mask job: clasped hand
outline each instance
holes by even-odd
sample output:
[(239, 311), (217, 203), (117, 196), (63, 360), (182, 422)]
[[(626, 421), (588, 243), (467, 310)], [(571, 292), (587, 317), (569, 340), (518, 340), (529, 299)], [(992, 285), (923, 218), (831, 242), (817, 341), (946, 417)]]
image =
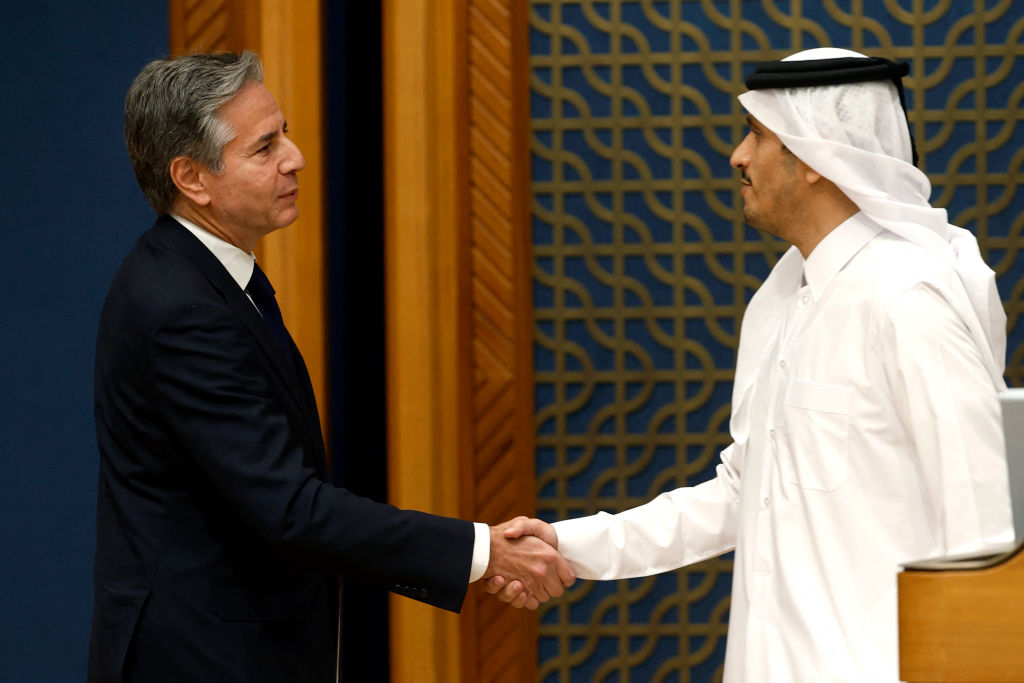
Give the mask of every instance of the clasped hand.
[(484, 575), (486, 592), (496, 595), (503, 602), (533, 610), (552, 597), (559, 597), (575, 580), (575, 573), (567, 561), (557, 551), (558, 540), (554, 527), (538, 519), (518, 517), (497, 526), (490, 527), (491, 548), (489, 565)]

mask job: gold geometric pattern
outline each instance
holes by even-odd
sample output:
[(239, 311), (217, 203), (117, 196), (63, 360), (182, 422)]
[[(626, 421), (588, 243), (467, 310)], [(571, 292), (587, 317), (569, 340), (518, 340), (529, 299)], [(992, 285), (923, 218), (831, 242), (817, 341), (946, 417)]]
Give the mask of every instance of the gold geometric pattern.
[[(744, 226), (736, 176), (727, 159), (746, 127), (736, 96), (754, 63), (830, 44), (911, 63), (905, 91), (921, 167), (933, 181), (933, 204), (948, 208), (951, 222), (975, 231), (998, 280), (1009, 318), (1008, 382), (1024, 384), (1024, 253), (1024, 194), (1019, 185), (1024, 150), (1024, 0), (821, 0), (607, 0), (530, 0), (534, 295), (538, 513), (550, 520), (625, 509), (645, 502), (663, 491), (709, 479), (725, 444), (739, 324), (746, 304), (786, 245)], [(540, 681), (713, 681), (721, 679), (732, 564), (728, 556), (659, 576), (618, 582), (581, 582), (564, 597), (540, 610)]]

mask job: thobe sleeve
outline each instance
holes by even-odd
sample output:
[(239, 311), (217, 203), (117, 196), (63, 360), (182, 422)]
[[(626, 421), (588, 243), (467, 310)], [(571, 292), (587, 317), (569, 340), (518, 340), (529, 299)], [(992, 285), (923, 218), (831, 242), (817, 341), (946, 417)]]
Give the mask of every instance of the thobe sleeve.
[(968, 329), (937, 289), (921, 283), (896, 297), (880, 326), (879, 343), (896, 410), (912, 442), (932, 515), (936, 551), (945, 554), (968, 552), (1011, 541), (1013, 535), (1006, 462), (998, 394)]
[(646, 504), (612, 515), (602, 512), (591, 516), (559, 522), (554, 525), (558, 535), (559, 550), (573, 566), (579, 578), (608, 580), (656, 574), (719, 555), (734, 548), (739, 496), (739, 462), (742, 458), (741, 448), (734, 444), (723, 450), (715, 478), (697, 486), (681, 488), (662, 494)]

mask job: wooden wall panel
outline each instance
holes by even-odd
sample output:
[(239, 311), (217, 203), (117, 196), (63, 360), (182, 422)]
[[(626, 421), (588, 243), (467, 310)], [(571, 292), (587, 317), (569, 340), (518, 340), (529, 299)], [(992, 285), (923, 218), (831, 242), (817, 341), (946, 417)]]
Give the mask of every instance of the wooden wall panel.
[[(525, 2), (500, 0), (387, 0), (384, 5), (385, 203), (386, 231), (390, 497), (393, 503), (494, 524), (535, 509), (534, 483), (530, 275), (526, 14)], [(533, 681), (536, 677), (536, 621), (533, 613), (510, 610), (473, 585), (458, 619), (400, 598), (392, 600), (392, 680), (397, 681)]]
[[(386, 300), (389, 500), (398, 506), (454, 516), (466, 513), (460, 488), (462, 463), (470, 449), (466, 436), (468, 402), (461, 383), (466, 377), (463, 347), (466, 327), (463, 299), (466, 228), (464, 205), (465, 167), (460, 123), (464, 118), (457, 93), (463, 90), (459, 59), (458, 0), (384, 0), (383, 7), (385, 266)], [(470, 637), (459, 617), (404, 598), (391, 597), (391, 676), (393, 681), (463, 681), (460, 648), (463, 638)]]
[[(475, 517), (494, 524), (519, 514), (534, 514), (535, 494), (530, 217), (527, 21), (525, 0), (469, 0), (467, 18), (470, 259), (473, 443)], [(531, 612), (513, 611), (478, 589), (470, 594), (477, 604), (471, 614), (480, 654), (472, 681), (535, 681), (537, 676), (536, 617)]]
[(260, 40), (260, 0), (169, 0), (169, 24), (171, 53), (176, 55), (191, 52), (230, 51), (237, 52), (246, 48), (256, 50)]
[(327, 389), (325, 237), (323, 199), (324, 192), (321, 12), (318, 0), (169, 0), (170, 42), (172, 55), (190, 52), (253, 50), (262, 56), (266, 86), (274, 95), (289, 124), (290, 136), (304, 153), (307, 167), (299, 173), (300, 195), (300, 217), (295, 223), (262, 239), (255, 254), (277, 290), (277, 297), (289, 330), (303, 354), (313, 382), (322, 424), (327, 429), (328, 400)]

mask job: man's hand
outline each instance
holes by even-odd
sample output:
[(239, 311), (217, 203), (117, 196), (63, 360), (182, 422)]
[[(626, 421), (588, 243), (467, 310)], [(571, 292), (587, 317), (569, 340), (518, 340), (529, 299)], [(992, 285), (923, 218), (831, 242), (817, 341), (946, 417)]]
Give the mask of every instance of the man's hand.
[(570, 586), (575, 580), (575, 574), (568, 562), (557, 553), (557, 534), (552, 526), (540, 520), (518, 517), (495, 527), (491, 527), (491, 562), (484, 576), (486, 591), (497, 595), (498, 599), (515, 607), (525, 607), (532, 610), (551, 597), (559, 597), (563, 592), (564, 586)]

